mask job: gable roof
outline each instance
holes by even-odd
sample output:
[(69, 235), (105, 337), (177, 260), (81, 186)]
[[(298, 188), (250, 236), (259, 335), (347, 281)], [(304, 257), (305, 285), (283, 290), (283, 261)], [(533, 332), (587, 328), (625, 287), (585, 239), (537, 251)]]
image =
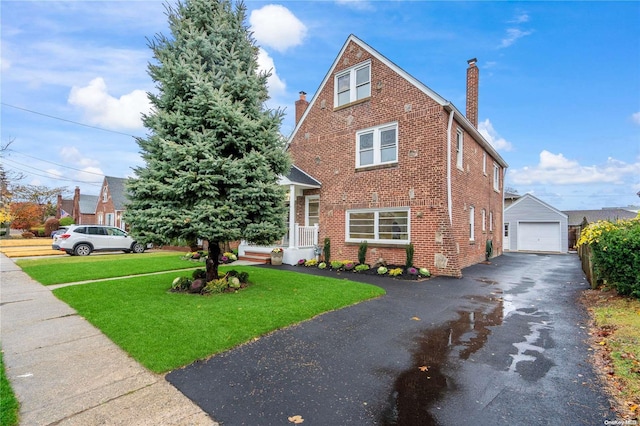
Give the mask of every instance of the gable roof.
[(516, 209), (521, 204), (526, 203), (526, 200), (531, 200), (535, 202), (561, 216), (565, 217), (569, 216), (567, 214), (557, 209), (541, 200), (529, 193), (522, 196), (515, 201), (504, 209), (505, 215), (509, 210)]
[(308, 188), (320, 188), (321, 184), (319, 181), (312, 177), (301, 169), (294, 165), (292, 165), (290, 170), (288, 174), (280, 178), (279, 183), (281, 185), (285, 185), (296, 184), (296, 185)]
[(105, 176), (105, 181), (108, 186), (109, 190), (114, 206), (115, 210), (125, 210), (125, 205), (127, 201), (126, 190), (125, 186), (126, 180), (125, 178), (120, 178), (108, 176)]
[(97, 202), (98, 204), (99, 197), (94, 195), (88, 195), (80, 194), (78, 202), (79, 208), (81, 214), (95, 214), (96, 210)]
[(592, 210), (575, 210), (565, 211), (569, 218), (568, 221), (568, 226), (576, 226), (581, 224), (585, 217), (589, 223), (596, 222), (600, 220), (604, 220), (613, 221), (619, 219), (634, 219), (638, 214), (622, 208), (606, 208), (608, 209)]
[(356, 44), (368, 52), (379, 61), (388, 67), (418, 89), (431, 98), (448, 111), (458, 116), (458, 120), (463, 128), (490, 153), (491, 156), (504, 168), (508, 167), (506, 161), (500, 156), (492, 145), (483, 137), (475, 126), (454, 105), (391, 61), (366, 43), (354, 35), (350, 34), (308, 105), (289, 138), (289, 142), (293, 139), (307, 115), (315, 103), (320, 93), (331, 77), (342, 56), (351, 42)]

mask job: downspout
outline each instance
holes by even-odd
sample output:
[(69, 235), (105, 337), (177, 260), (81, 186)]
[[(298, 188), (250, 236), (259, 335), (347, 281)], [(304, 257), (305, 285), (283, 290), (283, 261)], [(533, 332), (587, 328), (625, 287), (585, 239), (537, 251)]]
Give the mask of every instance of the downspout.
[(452, 226), (452, 189), (451, 170), (452, 142), (451, 137), (451, 133), (454, 115), (454, 110), (451, 108), (450, 112), (447, 131), (447, 206), (450, 223)]

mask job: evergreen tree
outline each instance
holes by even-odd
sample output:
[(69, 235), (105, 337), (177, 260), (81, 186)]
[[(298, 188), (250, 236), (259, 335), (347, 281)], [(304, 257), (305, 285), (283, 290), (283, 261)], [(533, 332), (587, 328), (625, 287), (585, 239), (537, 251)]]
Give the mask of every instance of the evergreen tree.
[(159, 33), (149, 43), (157, 62), (149, 64), (149, 74), (156, 83), (158, 94), (148, 94), (153, 107), (151, 113), (143, 117), (144, 124), (149, 130), (147, 137), (137, 139), (146, 165), (135, 170), (136, 177), (127, 182), (130, 201), (125, 216), (134, 233), (141, 241), (165, 244), (176, 238), (192, 241), (198, 238), (209, 241), (206, 281), (217, 279), (221, 242), (243, 239), (258, 244), (268, 244), (282, 237), (286, 231), (285, 190), (277, 184), (279, 175), (288, 173), (290, 163), (279, 129), (283, 112), (264, 109), (264, 103), (268, 98), (266, 84), (268, 73), (257, 73), (257, 47), (245, 23), (246, 9), (242, 3), (233, 5), (228, 0), (187, 0), (167, 8), (171, 39)]

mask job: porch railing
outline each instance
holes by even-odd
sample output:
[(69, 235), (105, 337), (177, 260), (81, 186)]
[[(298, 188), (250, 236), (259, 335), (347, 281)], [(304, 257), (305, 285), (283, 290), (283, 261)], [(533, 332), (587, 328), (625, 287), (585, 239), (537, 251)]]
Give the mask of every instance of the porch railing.
[(318, 245), (318, 225), (310, 226), (303, 226), (296, 224), (295, 227), (295, 231), (294, 246), (299, 248), (312, 247)]

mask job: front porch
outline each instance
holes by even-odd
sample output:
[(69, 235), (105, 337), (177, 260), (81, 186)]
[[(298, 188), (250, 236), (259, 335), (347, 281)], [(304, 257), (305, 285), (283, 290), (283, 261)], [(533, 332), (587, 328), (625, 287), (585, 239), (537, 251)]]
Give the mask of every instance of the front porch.
[(316, 257), (315, 247), (318, 246), (318, 226), (302, 226), (296, 223), (293, 225), (293, 239), (287, 236), (277, 243), (269, 246), (262, 246), (250, 244), (245, 241), (241, 242), (238, 248), (239, 259), (246, 260), (251, 260), (262, 263), (269, 263), (271, 250), (277, 247), (283, 249), (283, 264), (296, 265), (300, 259), (312, 259)]
[[(242, 241), (238, 248), (239, 259), (252, 260), (266, 263), (270, 261), (270, 254), (272, 249), (278, 247), (283, 249), (283, 264), (294, 265), (301, 259), (312, 259), (316, 257), (316, 247), (318, 247), (319, 231), (318, 232), (319, 199), (318, 195), (306, 197), (303, 211), (298, 215), (296, 211), (296, 198), (304, 196), (304, 190), (319, 189), (322, 184), (295, 166), (292, 167), (287, 177), (281, 177), (279, 183), (288, 188), (287, 197), (289, 206), (288, 231), (281, 241), (269, 246), (259, 246)], [(299, 224), (304, 220), (304, 225)]]

